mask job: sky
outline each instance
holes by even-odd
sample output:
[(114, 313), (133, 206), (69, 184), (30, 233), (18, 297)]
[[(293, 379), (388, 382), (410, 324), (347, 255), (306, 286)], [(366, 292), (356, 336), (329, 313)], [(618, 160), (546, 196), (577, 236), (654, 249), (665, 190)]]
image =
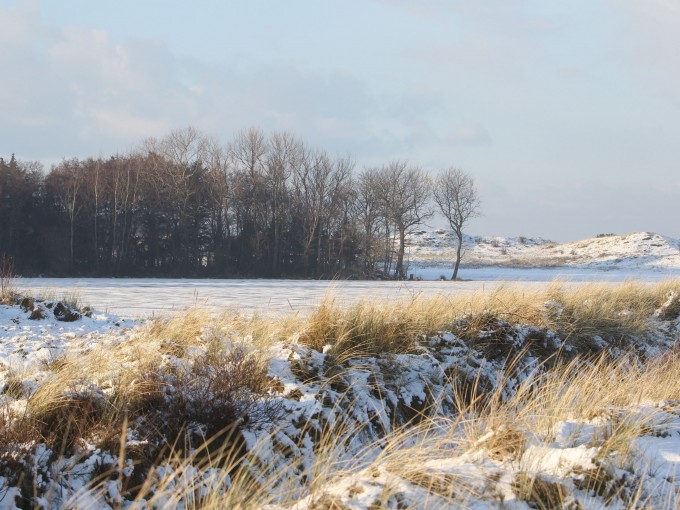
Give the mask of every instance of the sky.
[(108, 156), (136, 149), (145, 139), (190, 126), (227, 144), (237, 131), (254, 126), (266, 132), (289, 131), (311, 145), (338, 155), (352, 154), (359, 169), (402, 159), (436, 174), (449, 166), (462, 169), (475, 178), (484, 214), (469, 224), (470, 235), (535, 236), (561, 241), (647, 229), (680, 239), (680, 0), (418, 0), (254, 0), (250, 1), (102, 0), (0, 0), (0, 156), (42, 161), (47, 166), (64, 158)]

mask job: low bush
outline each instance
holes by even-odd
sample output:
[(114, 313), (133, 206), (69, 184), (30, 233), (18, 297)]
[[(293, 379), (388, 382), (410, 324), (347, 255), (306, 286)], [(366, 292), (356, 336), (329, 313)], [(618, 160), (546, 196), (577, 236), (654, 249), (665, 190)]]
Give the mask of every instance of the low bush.
[(19, 297), (16, 285), (16, 277), (13, 259), (4, 253), (0, 253), (0, 304), (12, 304)]
[(266, 360), (259, 357), (256, 353), (241, 346), (226, 348), (222, 346), (212, 346), (205, 355), (201, 356), (195, 360), (190, 370), (176, 370), (173, 374), (173, 389), (169, 397), (172, 409), (185, 424), (193, 422), (203, 427), (205, 436), (210, 437), (231, 425), (238, 426), (276, 423), (279, 417), (280, 405), (270, 397), (271, 382), (267, 375), (268, 366)]

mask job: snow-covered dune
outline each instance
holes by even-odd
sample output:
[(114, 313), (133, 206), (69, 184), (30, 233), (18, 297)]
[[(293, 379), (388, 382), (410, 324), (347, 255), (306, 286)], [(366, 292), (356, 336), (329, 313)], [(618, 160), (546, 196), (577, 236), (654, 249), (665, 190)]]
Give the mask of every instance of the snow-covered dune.
[[(496, 266), (529, 268), (564, 267), (573, 267), (603, 270), (680, 270), (680, 240), (649, 232), (635, 232), (623, 235), (605, 235), (574, 242), (558, 243), (540, 238), (514, 237), (481, 237), (465, 236), (464, 241), (464, 252), (462, 263), (464, 267)], [(449, 267), (455, 258), (455, 238), (451, 231), (443, 229), (429, 231), (421, 230), (412, 232), (408, 239), (409, 261), (421, 267)]]

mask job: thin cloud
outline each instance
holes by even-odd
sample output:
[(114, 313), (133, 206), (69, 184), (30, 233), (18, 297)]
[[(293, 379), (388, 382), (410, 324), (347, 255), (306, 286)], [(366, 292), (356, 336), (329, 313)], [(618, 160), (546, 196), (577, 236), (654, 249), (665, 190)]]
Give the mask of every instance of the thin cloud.
[(463, 123), (456, 126), (450, 134), (446, 137), (446, 141), (454, 145), (467, 146), (474, 146), (487, 145), (492, 143), (491, 137), (486, 129), (482, 126), (476, 123)]

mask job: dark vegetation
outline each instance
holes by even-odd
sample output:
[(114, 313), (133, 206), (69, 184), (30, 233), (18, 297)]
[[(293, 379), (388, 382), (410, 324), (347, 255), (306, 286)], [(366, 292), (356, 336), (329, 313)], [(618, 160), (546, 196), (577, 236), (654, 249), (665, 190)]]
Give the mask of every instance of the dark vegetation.
[(203, 277), (264, 276), (268, 277), (405, 276), (407, 263), (404, 256), (404, 231), (429, 217), (430, 176), (421, 169), (400, 161), (356, 172), (351, 157), (332, 157), (324, 151), (312, 149), (287, 132), (266, 136), (257, 129), (242, 131), (225, 147), (189, 127), (159, 139), (147, 140), (139, 150), (106, 158), (66, 159), (45, 171), (39, 163), (0, 158), (0, 252), (14, 260), (16, 273), (23, 275), (53, 275)]

